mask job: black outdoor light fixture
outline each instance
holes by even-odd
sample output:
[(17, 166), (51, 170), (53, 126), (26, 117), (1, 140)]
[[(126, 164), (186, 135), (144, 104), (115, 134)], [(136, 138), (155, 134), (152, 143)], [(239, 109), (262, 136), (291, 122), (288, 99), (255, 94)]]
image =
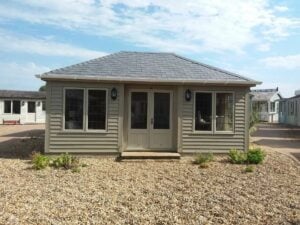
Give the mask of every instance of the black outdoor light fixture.
[(192, 94), (190, 90), (188, 88), (185, 92), (185, 99), (186, 101), (190, 101), (192, 97)]
[(117, 90), (114, 86), (114, 88), (112, 88), (111, 92), (111, 96), (112, 100), (116, 100), (117, 98)]

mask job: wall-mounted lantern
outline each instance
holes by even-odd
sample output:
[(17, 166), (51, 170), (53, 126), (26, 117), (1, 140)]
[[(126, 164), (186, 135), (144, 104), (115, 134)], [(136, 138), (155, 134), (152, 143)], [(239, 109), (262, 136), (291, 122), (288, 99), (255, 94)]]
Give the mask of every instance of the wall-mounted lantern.
[(116, 88), (112, 88), (111, 92), (111, 96), (112, 100), (116, 100), (117, 98), (117, 93), (118, 95), (117, 90)]
[(41, 102), (39, 100), (37, 103), (37, 106), (40, 106), (41, 104)]
[(185, 92), (185, 99), (186, 101), (190, 101), (192, 97), (192, 94), (190, 90), (188, 88)]
[(21, 103), (23, 107), (25, 105), (25, 101), (23, 101)]

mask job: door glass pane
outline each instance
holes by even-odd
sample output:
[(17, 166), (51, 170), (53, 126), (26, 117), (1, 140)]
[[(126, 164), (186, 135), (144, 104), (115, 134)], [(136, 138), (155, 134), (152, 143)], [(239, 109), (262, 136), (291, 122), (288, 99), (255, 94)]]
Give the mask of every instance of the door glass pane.
[(83, 129), (83, 107), (84, 91), (81, 89), (67, 89), (65, 93), (65, 129)]
[(196, 93), (195, 100), (195, 130), (204, 131), (211, 131), (212, 129), (212, 93)]
[(35, 102), (29, 101), (28, 104), (28, 113), (35, 113), (36, 111)]
[(170, 129), (170, 94), (168, 93), (154, 93), (154, 124), (153, 128), (156, 129)]
[(233, 129), (233, 94), (231, 93), (217, 93), (216, 96), (216, 130), (219, 131), (232, 131)]
[(145, 92), (132, 92), (131, 97), (131, 129), (147, 129), (147, 119), (148, 101), (148, 94)]
[(20, 114), (21, 105), (20, 101), (15, 100), (14, 102), (13, 100), (13, 114)]
[(106, 91), (104, 90), (89, 90), (88, 93), (88, 129), (99, 129), (104, 130), (106, 127)]

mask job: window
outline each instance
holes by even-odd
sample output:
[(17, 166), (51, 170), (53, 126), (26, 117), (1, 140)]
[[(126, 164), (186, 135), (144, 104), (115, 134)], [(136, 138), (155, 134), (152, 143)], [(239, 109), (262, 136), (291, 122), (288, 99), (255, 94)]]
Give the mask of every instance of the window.
[(46, 102), (44, 101), (42, 101), (42, 111), (45, 111), (46, 109)]
[(21, 108), (21, 102), (17, 100), (16, 100), (14, 101), (13, 102), (13, 114), (20, 114)]
[(35, 113), (36, 111), (35, 102), (32, 101), (28, 101), (28, 113)]
[(4, 113), (11, 113), (11, 101), (4, 101)]
[[(234, 97), (233, 93), (225, 92), (195, 92), (195, 113), (194, 117), (195, 121), (194, 126), (195, 131), (214, 132), (233, 132), (234, 126)], [(261, 107), (258, 104), (257, 107)]]
[(233, 94), (231, 93), (217, 93), (216, 96), (216, 130), (219, 131), (233, 131), (233, 119), (234, 121), (233, 114)]
[(195, 130), (200, 131), (212, 131), (212, 93), (196, 93), (195, 98)]
[(275, 108), (275, 102), (271, 102), (270, 105), (270, 112), (275, 112), (276, 111)]
[(106, 90), (88, 90), (88, 129), (92, 129), (105, 130), (106, 128)]
[(65, 129), (83, 129), (83, 116), (84, 90), (82, 89), (66, 89), (65, 94)]

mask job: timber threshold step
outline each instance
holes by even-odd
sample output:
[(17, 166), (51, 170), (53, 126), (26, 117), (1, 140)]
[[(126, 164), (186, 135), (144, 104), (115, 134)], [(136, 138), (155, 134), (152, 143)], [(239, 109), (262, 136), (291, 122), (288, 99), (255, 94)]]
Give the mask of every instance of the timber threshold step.
[(121, 157), (122, 161), (124, 159), (180, 159), (180, 155), (179, 153), (171, 152), (135, 152), (129, 151), (131, 152), (123, 152), (121, 153)]

